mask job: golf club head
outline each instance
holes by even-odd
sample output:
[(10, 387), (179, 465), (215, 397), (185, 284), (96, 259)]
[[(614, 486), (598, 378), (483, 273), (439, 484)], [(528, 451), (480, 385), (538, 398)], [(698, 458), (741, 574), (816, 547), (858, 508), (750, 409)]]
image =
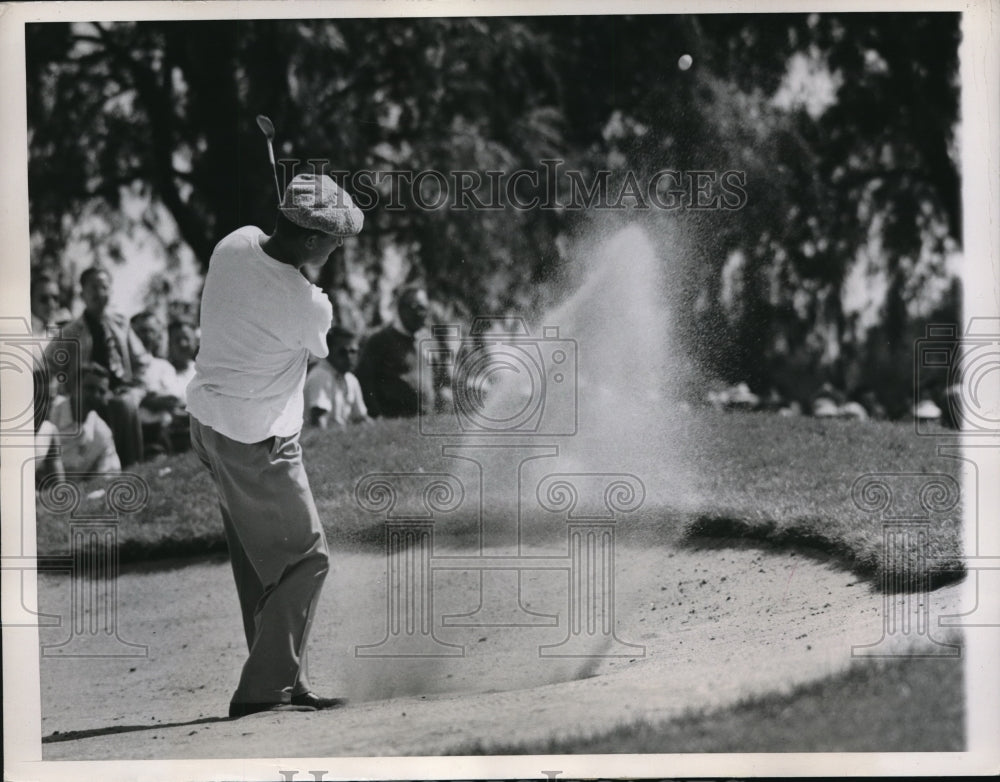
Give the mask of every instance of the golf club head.
[(275, 131), (274, 125), (266, 115), (257, 115), (256, 121), (260, 129), (266, 137), (268, 141), (272, 141), (274, 137)]
[(260, 114), (256, 116), (256, 121), (260, 129), (264, 134), (266, 138), (269, 161), (271, 165), (274, 178), (274, 182), (278, 205), (280, 206), (283, 198), (281, 188), (279, 184), (277, 171), (272, 143), (275, 131), (274, 126), (270, 119), (265, 115)]

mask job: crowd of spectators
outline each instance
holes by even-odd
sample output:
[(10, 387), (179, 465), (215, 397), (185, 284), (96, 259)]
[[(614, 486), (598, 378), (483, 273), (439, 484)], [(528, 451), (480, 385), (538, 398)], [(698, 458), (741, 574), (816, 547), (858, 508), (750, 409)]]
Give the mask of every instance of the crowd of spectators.
[[(813, 417), (861, 420), (886, 420), (890, 417), (875, 391), (866, 387), (859, 388), (849, 394), (828, 381), (822, 383), (806, 398), (801, 400), (787, 398), (772, 386), (764, 395), (755, 394), (746, 383), (738, 383), (728, 387), (708, 391), (704, 401), (713, 408), (726, 411), (759, 411), (776, 413), (783, 416), (809, 415)], [(910, 418), (930, 422), (938, 422), (945, 426), (955, 426), (949, 414), (950, 403), (943, 407), (936, 403), (928, 393), (914, 401), (910, 407)]]
[[(53, 474), (115, 474), (139, 462), (182, 452), (191, 447), (185, 390), (195, 374), (198, 334), (197, 324), (186, 315), (172, 316), (167, 323), (156, 311), (144, 310), (127, 319), (109, 308), (113, 280), (107, 268), (90, 267), (79, 276), (83, 312), (74, 319), (62, 305), (56, 279), (43, 273), (32, 278), (31, 297), (32, 330), (40, 347), (41, 361), (49, 370), (36, 372), (36, 449), (38, 457), (37, 481)], [(322, 429), (370, 423), (373, 418), (411, 417), (447, 408), (452, 393), (447, 368), (419, 355), (428, 343), (430, 303), (424, 286), (406, 285), (397, 292), (395, 318), (366, 335), (336, 323), (327, 335), (328, 358), (310, 364), (304, 384), (304, 427)], [(886, 412), (872, 389), (859, 389), (850, 397), (827, 381), (806, 399), (787, 399), (774, 387), (758, 395), (745, 382), (707, 392), (705, 401), (716, 409), (769, 411), (783, 416), (810, 415), (820, 418), (886, 419)], [(68, 339), (74, 346), (78, 371), (56, 372), (52, 356)], [(913, 404), (913, 417), (940, 420), (943, 410), (928, 398)]]
[[(170, 318), (168, 323), (154, 310), (142, 310), (128, 319), (110, 309), (113, 280), (109, 269), (95, 266), (85, 270), (79, 278), (83, 312), (74, 319), (61, 305), (57, 280), (43, 273), (33, 277), (31, 292), (32, 330), (40, 346), (40, 361), (36, 374), (36, 484), (53, 474), (71, 477), (117, 474), (137, 463), (185, 451), (190, 447), (190, 424), (186, 406), (186, 390), (195, 373), (198, 338), (197, 323), (183, 315)], [(449, 397), (448, 378), (440, 372), (421, 372), (419, 352), (428, 336), (429, 299), (423, 286), (409, 285), (398, 291), (395, 319), (365, 336), (336, 323), (327, 335), (328, 357), (310, 365), (304, 384), (304, 427), (323, 429), (369, 423), (375, 418), (412, 417), (442, 404)], [(73, 344), (74, 371), (58, 372), (54, 355), (66, 344)]]
[[(54, 278), (41, 273), (32, 279), (31, 294), (32, 330), (40, 348), (39, 365), (36, 369), (36, 449), (39, 459), (36, 479), (39, 483), (51, 474), (76, 476), (113, 475), (137, 463), (163, 454), (184, 451), (189, 445), (184, 390), (194, 371), (194, 359), (197, 349), (196, 323), (179, 317), (171, 320), (165, 331), (161, 318), (146, 310), (129, 320), (109, 308), (113, 279), (105, 267), (89, 267), (80, 276), (80, 296), (84, 306), (81, 314), (73, 319), (60, 304), (59, 288)], [(73, 365), (66, 367), (59, 360), (68, 346)], [(167, 358), (161, 357), (165, 344)]]

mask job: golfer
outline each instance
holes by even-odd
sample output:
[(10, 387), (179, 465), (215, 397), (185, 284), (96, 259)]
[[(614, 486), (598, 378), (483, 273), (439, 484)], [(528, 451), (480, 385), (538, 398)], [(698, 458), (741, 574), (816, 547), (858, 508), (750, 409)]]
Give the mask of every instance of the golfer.
[(323, 262), (345, 237), (359, 233), (364, 217), (349, 197), (327, 176), (300, 174), (289, 183), (270, 236), (255, 227), (243, 227), (225, 237), (212, 253), (201, 300), (201, 346), (188, 392), (192, 445), (217, 487), (249, 654), (228, 710), (231, 718), (274, 709), (314, 710), (342, 706), (342, 699), (320, 697), (311, 691), (307, 675), (306, 646), (320, 591), (328, 569), (328, 549), (303, 465), (299, 435), (303, 420), (303, 388), (309, 354), (323, 359), (327, 354), (326, 334), (331, 325), (332, 307), (325, 294), (300, 273), (301, 266)]

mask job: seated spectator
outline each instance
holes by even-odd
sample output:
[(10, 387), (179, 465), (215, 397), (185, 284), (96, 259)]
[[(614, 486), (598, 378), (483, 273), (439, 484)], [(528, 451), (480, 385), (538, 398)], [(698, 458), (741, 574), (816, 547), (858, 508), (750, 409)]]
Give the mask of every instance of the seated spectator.
[(745, 382), (741, 382), (728, 389), (726, 408), (730, 410), (755, 410), (759, 406), (760, 398), (757, 394), (753, 393)]
[(786, 407), (786, 401), (776, 387), (771, 386), (766, 396), (762, 398), (760, 405), (763, 410), (771, 412), (777, 412)]
[(58, 433), (59, 456), (66, 471), (73, 473), (92, 473), (106, 476), (120, 474), (121, 465), (111, 430), (102, 417), (112, 397), (109, 372), (100, 365), (92, 364), (82, 367), (80, 382), (75, 385), (74, 397), (59, 396), (53, 406), (51, 421)]
[(33, 374), (36, 422), (35, 423), (36, 434), (47, 415), (52, 401), (59, 389), (54, 374), (45, 371), (45, 350), (56, 330), (55, 316), (60, 306), (59, 290), (55, 278), (46, 273), (42, 272), (32, 275), (30, 282), (31, 331), (35, 341), (32, 348), (34, 365)]
[(421, 368), (419, 352), (423, 341), (430, 338), (430, 334), (425, 327), (428, 319), (429, 303), (425, 289), (420, 286), (407, 286), (400, 292), (397, 302), (397, 316), (394, 321), (371, 334), (362, 348), (357, 368), (357, 376), (364, 394), (364, 400), (371, 417), (409, 417), (431, 412), (437, 404), (436, 397), (445, 393), (447, 378), (441, 369), (427, 365)]
[(839, 417), (841, 406), (845, 400), (844, 395), (836, 389), (828, 382), (824, 382), (822, 386), (813, 394), (810, 400), (811, 411), (813, 416), (822, 418)]
[(168, 356), (166, 360), (154, 357), (150, 361), (146, 374), (147, 392), (140, 405), (140, 415), (143, 422), (144, 438), (148, 441), (147, 456), (154, 456), (160, 453), (177, 453), (186, 450), (190, 444), (190, 424), (186, 408), (187, 398), (187, 387), (196, 372), (194, 358), (197, 351), (197, 339), (194, 324), (189, 320), (177, 318), (168, 325)]
[(875, 392), (870, 389), (861, 389), (858, 394), (859, 401), (862, 404), (871, 420), (886, 420), (888, 416), (885, 408), (880, 402)]
[(130, 325), (133, 331), (142, 343), (147, 352), (151, 357), (162, 358), (163, 352), (163, 324), (159, 317), (150, 310), (145, 310), (133, 316), (130, 320)]
[(726, 410), (756, 410), (760, 404), (760, 397), (752, 392), (746, 382), (742, 382), (720, 391), (709, 391), (706, 397), (707, 402), (717, 409)]
[(839, 407), (839, 417), (849, 419), (865, 421), (869, 420), (869, 414), (863, 405), (859, 401), (850, 400)]
[(913, 406), (913, 417), (917, 420), (927, 422), (939, 422), (942, 416), (942, 410), (935, 403), (932, 399), (923, 396), (918, 403)]
[(41, 488), (44, 482), (51, 476), (53, 481), (60, 482), (64, 479), (64, 466), (60, 454), (58, 430), (54, 423), (46, 419), (40, 420), (36, 415), (35, 428), (35, 485), (36, 491)]
[[(143, 440), (141, 423), (138, 411), (140, 402), (145, 395), (144, 376), (149, 359), (148, 353), (123, 316), (108, 312), (112, 277), (106, 269), (94, 266), (84, 270), (80, 278), (81, 294), (85, 307), (84, 313), (63, 328), (61, 338), (75, 340), (79, 346), (79, 356), (81, 367), (93, 363), (101, 366), (107, 371), (111, 396), (103, 410), (98, 411), (111, 429), (122, 466), (127, 468), (141, 459), (143, 454)], [(73, 387), (79, 380), (71, 374), (65, 390), (70, 397), (77, 392)]]
[(328, 358), (320, 361), (309, 371), (304, 388), (304, 405), (307, 425), (323, 429), (333, 426), (344, 426), (348, 423), (361, 423), (370, 422), (359, 382), (352, 372), (358, 351), (356, 334), (345, 328), (336, 325), (327, 333)]
[(30, 302), (32, 334), (36, 337), (42, 337), (51, 336), (53, 330), (56, 326), (56, 315), (60, 308), (60, 293), (56, 279), (47, 273), (42, 272), (33, 276), (30, 282)]
[(58, 429), (49, 419), (52, 413), (54, 404), (59, 397), (59, 384), (55, 377), (45, 371), (43, 353), (36, 353), (35, 358), (37, 363), (33, 370), (34, 404), (35, 484), (36, 491), (48, 477), (54, 475), (57, 482), (62, 479), (64, 468), (59, 453)]

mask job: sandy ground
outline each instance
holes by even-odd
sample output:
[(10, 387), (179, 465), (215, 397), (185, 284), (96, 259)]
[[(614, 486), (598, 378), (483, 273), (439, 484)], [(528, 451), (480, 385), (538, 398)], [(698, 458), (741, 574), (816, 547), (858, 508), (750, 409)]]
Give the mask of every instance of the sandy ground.
[[(314, 689), (324, 694), (348, 695), (352, 704), (343, 710), (307, 713), (264, 713), (234, 721), (223, 719), (246, 652), (228, 562), (204, 561), (173, 570), (123, 573), (119, 579), (118, 633), (122, 639), (149, 647), (145, 657), (106, 659), (42, 656), (43, 757), (47, 759), (298, 757), (428, 755), (555, 736), (588, 736), (631, 721), (668, 719), (687, 710), (726, 706), (748, 695), (781, 690), (842, 670), (852, 662), (852, 645), (873, 644), (883, 636), (885, 598), (849, 572), (814, 557), (749, 547), (663, 549), (618, 547), (616, 561), (616, 636), (621, 645), (595, 634), (590, 645), (594, 652), (616, 651), (620, 657), (543, 657), (538, 649), (567, 639), (567, 574), (556, 570), (523, 573), (520, 600), (534, 611), (557, 616), (554, 626), (441, 627), (441, 616), (470, 611), (478, 604), (479, 575), (465, 571), (436, 571), (433, 591), (435, 636), (444, 643), (464, 647), (464, 656), (409, 659), (357, 657), (355, 647), (380, 642), (386, 635), (385, 560), (379, 555), (337, 553), (314, 627), (309, 653)], [(49, 574), (39, 578), (39, 602), (43, 610), (69, 616), (69, 578)], [(931, 617), (959, 612), (958, 585), (931, 594)], [(42, 644), (57, 644), (71, 632), (68, 627), (41, 630)], [(916, 612), (922, 599), (900, 598)]]

